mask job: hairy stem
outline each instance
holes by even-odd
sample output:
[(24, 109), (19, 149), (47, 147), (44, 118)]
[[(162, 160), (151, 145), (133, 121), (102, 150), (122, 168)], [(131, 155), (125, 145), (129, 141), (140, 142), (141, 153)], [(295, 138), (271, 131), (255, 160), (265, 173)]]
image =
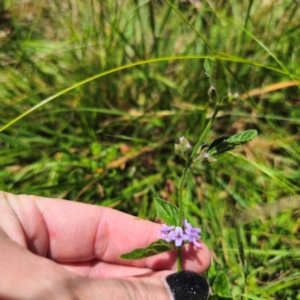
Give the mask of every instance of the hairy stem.
[(178, 248), (177, 251), (177, 270), (178, 272), (182, 271), (182, 262), (181, 249), (183, 248)]
[[(197, 150), (203, 142), (208, 133), (212, 126), (216, 116), (221, 106), (217, 105), (213, 114), (211, 118), (207, 124), (199, 139), (190, 156), (184, 169), (183, 174), (180, 181), (179, 188), (179, 192), (178, 209), (179, 211), (178, 226), (182, 227), (184, 216), (184, 207), (183, 192), (187, 174), (190, 168), (197, 153)], [(177, 251), (177, 265), (178, 271), (182, 270), (181, 263), (181, 251)]]

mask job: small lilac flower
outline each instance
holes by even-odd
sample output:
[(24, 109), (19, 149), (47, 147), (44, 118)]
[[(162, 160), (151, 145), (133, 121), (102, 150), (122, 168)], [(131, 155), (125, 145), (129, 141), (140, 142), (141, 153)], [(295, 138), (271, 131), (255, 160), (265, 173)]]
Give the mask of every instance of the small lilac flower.
[(203, 155), (204, 158), (208, 159), (210, 156), (211, 155), (207, 152), (206, 151)]
[(188, 140), (183, 136), (179, 138), (179, 144), (175, 144), (175, 153), (177, 154), (186, 160), (188, 160), (189, 157), (191, 152), (192, 152), (192, 147)]
[(191, 148), (191, 146), (188, 140), (183, 136), (179, 138), (179, 142), (183, 149), (184, 150), (192, 149)]
[(167, 233), (175, 228), (175, 226), (169, 226), (166, 224), (162, 224), (162, 227), (160, 231), (158, 232), (163, 233)]
[(161, 238), (167, 241), (168, 242), (172, 241), (171, 240), (169, 237), (170, 230), (171, 231), (176, 227), (174, 226), (169, 226), (166, 224), (162, 224), (162, 228), (157, 232), (161, 234)]
[(172, 230), (169, 234), (169, 238), (174, 241), (175, 241), (175, 246), (180, 247), (182, 245), (183, 241), (189, 240), (189, 236), (183, 233), (183, 229), (182, 228), (177, 226), (173, 232)]
[(201, 232), (201, 229), (196, 227), (193, 227), (190, 223), (189, 224), (185, 218), (184, 223), (185, 229), (185, 233), (188, 237), (189, 241), (193, 243), (196, 247), (201, 247), (201, 245), (197, 240), (197, 238), (201, 238), (202, 237), (198, 234)]
[(189, 225), (191, 224), (189, 223), (188, 223), (187, 219), (184, 219), (183, 222), (183, 224), (185, 228)]

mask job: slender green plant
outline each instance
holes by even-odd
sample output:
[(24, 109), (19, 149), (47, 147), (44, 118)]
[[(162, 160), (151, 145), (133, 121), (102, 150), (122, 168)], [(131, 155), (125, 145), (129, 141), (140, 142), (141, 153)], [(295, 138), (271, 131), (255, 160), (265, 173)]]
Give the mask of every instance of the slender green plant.
[[(235, 299), (300, 299), (299, 258), (299, 174), (300, 150), (299, 137), (300, 111), (298, 103), (299, 59), (299, 4), (295, 1), (145, 1), (129, 1), (124, 9), (123, 1), (76, 1), (67, 7), (58, 1), (40, 1), (38, 5), (24, 5), (23, 1), (4, 0), (0, 5), (0, 47), (1, 57), (0, 80), (1, 115), (0, 134), (0, 188), (9, 192), (63, 198), (112, 207), (136, 216), (153, 220), (156, 214), (152, 200), (158, 194), (165, 199), (170, 199), (176, 208), (174, 226), (179, 225), (179, 189), (182, 200), (182, 219), (199, 218), (202, 238), (211, 250), (214, 262), (205, 276), (215, 294), (225, 295), (219, 282), (226, 286), (225, 275), (230, 286), (230, 294)], [(200, 65), (207, 56), (207, 65), (219, 58), (227, 68), (232, 88), (240, 91), (241, 96), (239, 101), (220, 109), (209, 132), (200, 144), (194, 160), (187, 170), (183, 181), (183, 173), (194, 148), (190, 149), (185, 161), (181, 159), (171, 162), (175, 155), (168, 144), (183, 135), (194, 140), (192, 146), (196, 145), (217, 105), (212, 93), (209, 113), (205, 113), (208, 88)], [(249, 127), (249, 123), (260, 131), (260, 137), (254, 141), (252, 149), (245, 149), (246, 155), (230, 150), (214, 164), (210, 164), (216, 156), (211, 156), (209, 161), (200, 161), (208, 148), (204, 142), (211, 143), (220, 131)], [(178, 270), (181, 266), (180, 247), (171, 244), (174, 254), (178, 253)], [(165, 200), (155, 200), (156, 206), (165, 206)], [(179, 183), (175, 191), (173, 181)], [(192, 181), (202, 182), (193, 186)]]
[[(193, 163), (213, 163), (217, 160), (213, 157), (219, 155), (227, 151), (237, 148), (253, 139), (257, 134), (257, 130), (247, 130), (231, 136), (224, 136), (216, 139), (210, 144), (204, 142), (206, 137), (214, 122), (218, 112), (221, 107), (228, 104), (239, 95), (232, 95), (229, 91), (225, 69), (221, 60), (217, 60), (205, 59), (205, 66), (206, 74), (210, 82), (209, 93), (209, 98), (215, 105), (214, 111), (211, 118), (206, 125), (195, 146), (193, 148), (189, 141), (183, 136), (179, 138), (179, 143), (175, 145), (175, 153), (181, 156), (186, 162), (179, 185), (178, 200), (176, 205), (159, 198), (155, 198), (156, 211), (158, 216), (164, 223), (160, 232), (162, 238), (157, 241), (152, 243), (147, 247), (135, 249), (128, 253), (121, 255), (121, 258), (129, 260), (140, 259), (172, 250), (177, 250), (177, 268), (178, 272), (182, 271), (182, 264), (181, 251), (184, 244), (188, 243), (192, 243), (197, 247), (201, 247), (201, 243), (199, 242), (201, 229), (193, 226), (184, 218), (184, 206), (186, 202), (184, 199), (184, 189), (187, 175)], [(217, 286), (219, 281), (224, 285), (224, 274), (222, 273), (221, 277), (217, 277)], [(217, 291), (222, 290), (216, 286)]]

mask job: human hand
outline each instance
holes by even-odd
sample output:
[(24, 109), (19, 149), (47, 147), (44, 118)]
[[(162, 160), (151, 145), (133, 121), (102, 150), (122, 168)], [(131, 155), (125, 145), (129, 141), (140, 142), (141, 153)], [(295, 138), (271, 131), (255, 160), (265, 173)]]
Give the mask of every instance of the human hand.
[[(120, 255), (136, 248), (144, 248), (161, 236), (156, 232), (162, 227), (158, 224), (139, 219), (113, 209), (63, 200), (23, 195), (16, 196), (8, 193), (0, 192), (0, 268), (1, 272), (0, 283), (0, 299), (94, 299), (111, 300), (116, 299), (129, 300), (156, 299), (165, 300), (170, 299), (170, 295), (162, 279), (176, 271), (176, 252), (172, 251), (144, 259), (132, 261), (121, 260)], [(203, 243), (200, 249), (187, 245), (183, 249), (183, 268), (200, 273), (209, 268), (211, 259), (209, 249)]]

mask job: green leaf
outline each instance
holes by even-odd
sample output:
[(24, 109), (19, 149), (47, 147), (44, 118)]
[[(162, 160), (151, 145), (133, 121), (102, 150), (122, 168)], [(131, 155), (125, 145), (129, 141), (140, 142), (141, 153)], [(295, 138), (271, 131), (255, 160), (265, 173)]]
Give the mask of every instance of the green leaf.
[(213, 292), (219, 296), (229, 296), (228, 288), (228, 284), (225, 273), (222, 271), (220, 272), (219, 272), (213, 284)]
[(160, 240), (154, 242), (149, 245), (148, 247), (144, 248), (138, 248), (128, 253), (124, 254), (123, 253), (120, 257), (121, 259), (130, 260), (140, 259), (156, 255), (162, 253), (172, 250), (174, 250), (172, 246), (167, 242), (164, 240), (160, 239)]
[(225, 273), (222, 270), (217, 276), (214, 282), (212, 287), (213, 293), (210, 297), (211, 300), (231, 300), (233, 299), (229, 294), (228, 284)]
[(174, 205), (171, 203), (159, 198), (154, 198), (155, 205), (156, 209), (157, 216), (165, 223), (170, 226), (177, 226), (178, 214), (178, 208)]
[(257, 131), (255, 130), (247, 130), (249, 131), (244, 131), (235, 135), (231, 136), (224, 136), (217, 139), (212, 142), (207, 151), (211, 156), (216, 155), (218, 155), (225, 152), (236, 148), (248, 142), (257, 136)]
[(227, 141), (227, 142), (232, 143), (238, 143), (242, 144), (248, 142), (257, 136), (257, 131), (255, 130), (246, 130), (248, 131), (244, 131), (237, 134), (229, 137)]

